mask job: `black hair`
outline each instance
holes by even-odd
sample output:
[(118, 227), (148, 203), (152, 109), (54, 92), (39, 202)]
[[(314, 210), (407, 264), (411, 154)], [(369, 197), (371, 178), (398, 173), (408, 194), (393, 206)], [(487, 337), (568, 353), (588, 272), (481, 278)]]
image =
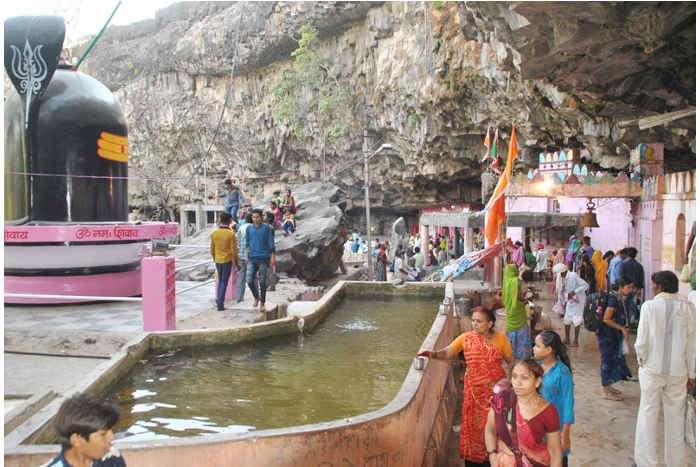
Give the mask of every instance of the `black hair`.
[(607, 260), (615, 256), (615, 254), (613, 251), (609, 250), (605, 252), (603, 256), (603, 259)]
[(582, 243), (590, 244), (591, 238), (588, 236), (583, 236), (582, 241), (584, 242)]
[(634, 247), (630, 247), (626, 248), (627, 252), (626, 255), (634, 259), (636, 256), (638, 252), (636, 248)]
[[(544, 374), (543, 368), (531, 357), (530, 358), (522, 359), (516, 361), (514, 366), (520, 365), (524, 366), (537, 378), (542, 378)], [(539, 393), (542, 385), (540, 385), (535, 389)]]
[(228, 178), (224, 180), (224, 183), (227, 185), (231, 184), (232, 186), (233, 182), (232, 179)]
[(267, 212), (264, 218), (266, 223), (273, 225), (275, 221), (275, 215), (271, 212)]
[(564, 346), (558, 333), (551, 330), (545, 330), (539, 333), (539, 334), (545, 347), (551, 347), (556, 357), (569, 368), (569, 370), (573, 372), (570, 360), (565, 346)]
[(245, 221), (248, 223), (252, 223), (252, 212), (247, 212), (245, 216)]
[(416, 254), (420, 252), (421, 251), (420, 247), (415, 247), (414, 249), (414, 253), (416, 253)]
[(617, 280), (615, 284), (615, 288), (618, 289), (634, 282), (633, 280), (626, 276), (622, 276), (617, 279)]
[(230, 213), (226, 212), (222, 212), (220, 216), (220, 224), (225, 225), (227, 225), (231, 223), (232, 219), (232, 217)]
[(264, 218), (262, 209), (256, 208), (251, 211), (251, 221), (252, 219), (252, 215), (257, 214), (262, 218)]
[(651, 277), (652, 282), (661, 287), (661, 291), (668, 293), (677, 293), (679, 289), (679, 284), (677, 276), (671, 271), (665, 270), (653, 273)]
[(64, 401), (57, 414), (55, 426), (61, 445), (67, 448), (71, 446), (70, 439), (71, 435), (77, 434), (88, 441), (91, 434), (101, 430), (111, 429), (117, 422), (121, 414), (119, 407), (115, 404), (87, 393), (78, 393)]
[(527, 269), (521, 274), (522, 280), (525, 282), (532, 282), (534, 279), (534, 275), (532, 270), (528, 269)]
[(486, 307), (480, 306), (476, 306), (478, 307), (473, 308), (471, 314), (478, 312), (485, 314), (487, 318), (492, 324), (489, 330), (492, 331), (494, 330), (496, 323), (496, 316), (494, 310), (485, 308)]

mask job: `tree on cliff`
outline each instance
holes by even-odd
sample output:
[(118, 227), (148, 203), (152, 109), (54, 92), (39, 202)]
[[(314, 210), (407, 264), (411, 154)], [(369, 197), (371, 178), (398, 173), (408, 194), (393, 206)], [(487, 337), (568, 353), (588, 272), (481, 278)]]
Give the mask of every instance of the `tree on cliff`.
[[(273, 90), (274, 100), (274, 116), (276, 121), (284, 125), (294, 137), (301, 141), (308, 136), (320, 140), (319, 155), (322, 176), (324, 180), (328, 174), (326, 157), (328, 148), (338, 153), (342, 139), (349, 131), (354, 112), (354, 102), (350, 87), (341, 83), (332, 73), (330, 61), (323, 58), (319, 52), (318, 30), (308, 24), (300, 27), (298, 45), (291, 55), (293, 59), (292, 67), (285, 70)], [(284, 157), (280, 163), (284, 165)]]

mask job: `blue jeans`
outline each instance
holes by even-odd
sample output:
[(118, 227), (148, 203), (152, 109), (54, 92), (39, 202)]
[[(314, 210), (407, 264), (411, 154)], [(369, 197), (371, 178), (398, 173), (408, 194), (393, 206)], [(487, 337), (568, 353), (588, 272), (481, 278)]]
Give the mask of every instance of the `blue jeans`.
[(266, 258), (264, 259), (249, 259), (246, 270), (246, 281), (255, 299), (263, 303), (265, 303), (267, 285), (267, 278), (270, 258)]
[(639, 322), (639, 311), (636, 302), (636, 293), (626, 295), (624, 302), (626, 311), (627, 326), (631, 328), (636, 329)]
[(225, 211), (229, 213), (232, 217), (234, 221), (238, 222), (238, 215), (239, 205), (235, 204), (237, 205), (230, 205), (226, 206)]
[(232, 269), (232, 262), (225, 263), (215, 263), (216, 268), (218, 277), (216, 292), (216, 297), (217, 309), (222, 310), (224, 306), (224, 300), (227, 286)]
[(246, 281), (247, 273), (247, 266), (248, 260), (243, 259), (239, 261), (240, 263), (240, 271), (239, 275), (237, 279), (237, 290), (238, 288), (237, 302), (242, 302), (244, 298)]

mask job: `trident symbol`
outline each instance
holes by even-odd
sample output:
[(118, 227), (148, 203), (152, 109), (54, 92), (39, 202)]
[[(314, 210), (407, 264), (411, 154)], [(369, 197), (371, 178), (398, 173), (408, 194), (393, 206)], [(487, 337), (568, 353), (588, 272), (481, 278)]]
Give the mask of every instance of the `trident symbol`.
[(28, 41), (29, 40), (25, 40), (25, 45), (22, 53), (16, 46), (10, 45), (13, 52), (12, 67), (12, 72), (20, 81), (20, 93), (26, 95), (25, 124), (27, 130), (29, 126), (29, 112), (32, 94), (38, 94), (41, 88), (41, 83), (47, 74), (47, 66), (45, 61), (41, 54), (41, 50), (45, 45), (38, 45), (33, 50)]

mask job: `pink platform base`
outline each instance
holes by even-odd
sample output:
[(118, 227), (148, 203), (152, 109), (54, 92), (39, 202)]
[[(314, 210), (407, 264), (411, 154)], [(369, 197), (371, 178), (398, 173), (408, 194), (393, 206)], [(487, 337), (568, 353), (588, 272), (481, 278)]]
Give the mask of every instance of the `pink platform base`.
[[(55, 295), (100, 296), (119, 297), (137, 296), (141, 294), (141, 269), (125, 272), (75, 276), (4, 276), (4, 293), (17, 293)], [(48, 304), (71, 303), (85, 303), (85, 301), (61, 299), (19, 298), (6, 297), (4, 301), (7, 304)]]

